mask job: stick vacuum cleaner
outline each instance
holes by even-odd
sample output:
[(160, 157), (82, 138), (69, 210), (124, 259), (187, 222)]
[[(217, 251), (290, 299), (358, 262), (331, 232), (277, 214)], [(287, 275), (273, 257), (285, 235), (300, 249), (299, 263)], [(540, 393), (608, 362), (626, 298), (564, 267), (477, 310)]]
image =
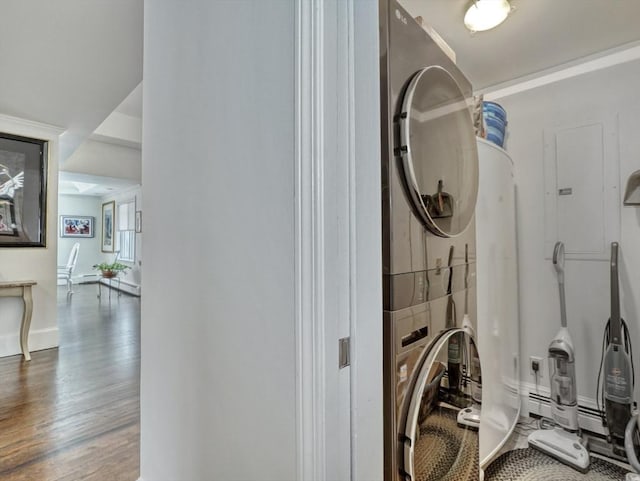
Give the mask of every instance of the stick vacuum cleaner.
[(561, 328), (549, 345), (548, 355), (551, 395), (551, 410), (552, 418), (558, 426), (552, 429), (542, 429), (535, 431), (529, 435), (528, 442), (530, 446), (547, 454), (581, 472), (587, 472), (590, 462), (589, 454), (579, 434), (577, 396), (575, 377), (575, 360), (573, 344), (567, 326), (566, 307), (564, 285), (564, 246), (562, 242), (558, 242), (555, 246), (553, 256), (553, 262), (558, 278), (561, 313)]
[(624, 447), (625, 429), (631, 417), (631, 411), (633, 402), (634, 376), (630, 354), (631, 348), (629, 333), (625, 321), (621, 318), (620, 311), (618, 270), (618, 243), (614, 242), (611, 246), (611, 316), (605, 328), (605, 335), (606, 349), (604, 358), (603, 385), (602, 385), (604, 401), (606, 424), (608, 426), (610, 439), (615, 454), (624, 455)]

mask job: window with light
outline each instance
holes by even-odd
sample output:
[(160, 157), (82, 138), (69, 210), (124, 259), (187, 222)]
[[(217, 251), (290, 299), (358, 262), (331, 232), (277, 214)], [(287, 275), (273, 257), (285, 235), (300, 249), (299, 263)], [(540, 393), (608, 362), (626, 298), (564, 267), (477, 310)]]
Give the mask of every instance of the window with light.
[(120, 203), (118, 207), (118, 238), (119, 260), (123, 261), (134, 262), (135, 258), (135, 201), (128, 201), (130, 202)]

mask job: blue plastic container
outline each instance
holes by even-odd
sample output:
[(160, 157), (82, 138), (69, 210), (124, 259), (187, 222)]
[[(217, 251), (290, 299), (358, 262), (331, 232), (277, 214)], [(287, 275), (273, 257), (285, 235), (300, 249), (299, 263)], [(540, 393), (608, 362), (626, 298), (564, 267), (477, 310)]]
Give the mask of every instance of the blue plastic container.
[(483, 113), (486, 129), (486, 139), (489, 141), (494, 143), (500, 147), (504, 147), (504, 142), (507, 120), (506, 111), (499, 104), (492, 102), (483, 102)]

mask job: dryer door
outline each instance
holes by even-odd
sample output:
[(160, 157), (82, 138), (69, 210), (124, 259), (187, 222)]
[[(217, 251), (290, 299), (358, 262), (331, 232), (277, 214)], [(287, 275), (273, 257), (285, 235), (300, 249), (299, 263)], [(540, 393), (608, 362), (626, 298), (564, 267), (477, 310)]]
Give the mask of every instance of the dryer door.
[(474, 214), (478, 188), (478, 158), (475, 134), (469, 103), (454, 78), (444, 68), (433, 66), (419, 71), (410, 81), (403, 99), (401, 113), (399, 117), (402, 167), (408, 195), (418, 216), (430, 231), (441, 237), (453, 237), (465, 230)]
[(404, 429), (403, 470), (408, 481), (420, 481), (450, 479), (470, 480), (479, 478), (479, 461), (478, 432), (480, 417), (481, 377), (479, 358), (474, 340), (464, 329), (456, 328), (443, 332), (427, 349), (410, 398)]

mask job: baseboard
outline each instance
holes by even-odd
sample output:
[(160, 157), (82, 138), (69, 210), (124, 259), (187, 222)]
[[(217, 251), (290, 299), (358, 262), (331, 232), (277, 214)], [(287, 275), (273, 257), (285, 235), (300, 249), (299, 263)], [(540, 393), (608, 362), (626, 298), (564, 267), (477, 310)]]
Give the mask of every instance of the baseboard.
[[(29, 336), (29, 348), (31, 352), (57, 347), (59, 346), (58, 330), (57, 326), (51, 328), (36, 330), (31, 330)], [(22, 353), (20, 346), (19, 332), (15, 334), (8, 334), (0, 337), (0, 357), (7, 357)]]
[(141, 286), (124, 280), (120, 280), (120, 282), (114, 281), (110, 282), (109, 280), (105, 279), (100, 279), (99, 282), (104, 286), (109, 287), (115, 290), (119, 290), (126, 293), (136, 296), (141, 297)]
[[(549, 388), (529, 383), (521, 383), (521, 395), (523, 399), (523, 415), (527, 413), (530, 415), (551, 418), (551, 414), (550, 407), (551, 405)], [(581, 429), (594, 433), (604, 435), (609, 434), (603, 425), (595, 399), (578, 395), (578, 422)]]
[[(72, 280), (73, 284), (80, 284), (93, 282), (97, 282), (99, 277), (97, 273), (93, 273), (91, 274), (86, 274), (76, 275), (72, 276)], [(57, 286), (67, 286), (67, 281), (63, 279), (57, 279)]]

